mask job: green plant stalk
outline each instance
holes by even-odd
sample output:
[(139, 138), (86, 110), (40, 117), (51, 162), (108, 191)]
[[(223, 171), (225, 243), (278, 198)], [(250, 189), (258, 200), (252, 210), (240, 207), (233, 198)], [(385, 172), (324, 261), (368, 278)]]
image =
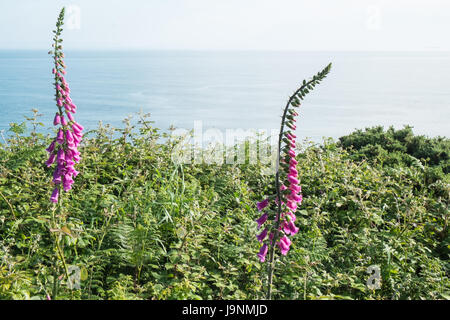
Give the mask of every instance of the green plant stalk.
[(52, 299), (55, 300), (57, 296), (58, 292), (58, 286), (57, 281), (58, 275), (57, 277), (58, 272), (57, 263), (57, 258), (55, 255), (53, 263), (53, 282), (52, 295)]
[(13, 219), (16, 219), (17, 218), (14, 210), (11, 204), (3, 194), (0, 190), (0, 195), (8, 205), (10, 209), (11, 214), (12, 212)]
[[(69, 274), (68, 269), (63, 252), (60, 245), (60, 239), (59, 234), (55, 234), (55, 241), (54, 243), (57, 254), (55, 258), (54, 269), (54, 276), (53, 291), (52, 295), (54, 300), (57, 296), (57, 277), (58, 269), (57, 264), (58, 258), (60, 259), (63, 264), (64, 270), (65, 275), (68, 280), (69, 278)], [(52, 210), (52, 225), (53, 229), (58, 230), (61, 228), (58, 228), (59, 224), (57, 220), (57, 217), (55, 217), (55, 212), (57, 208), (59, 214), (61, 215), (62, 211), (61, 199), (62, 194), (60, 192), (60, 198), (59, 196), (57, 207)]]

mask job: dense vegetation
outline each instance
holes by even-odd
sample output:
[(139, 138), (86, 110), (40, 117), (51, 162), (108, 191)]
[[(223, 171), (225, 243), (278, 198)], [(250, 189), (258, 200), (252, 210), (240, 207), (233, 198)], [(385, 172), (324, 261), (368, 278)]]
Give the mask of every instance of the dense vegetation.
[[(123, 129), (102, 126), (86, 135), (81, 149), (83, 156), (73, 190), (63, 197), (61, 206), (56, 208), (49, 202), (51, 173), (44, 164), (50, 137), (35, 131), (39, 124), (36, 116), (29, 120), (33, 128), (26, 133), (24, 124), (11, 126), (10, 137), (0, 145), (0, 299), (45, 299), (58, 286), (58, 299), (258, 299), (265, 296), (266, 264), (261, 264), (256, 256), (259, 247), (255, 219), (259, 216), (255, 204), (267, 191), (272, 176), (260, 175), (263, 164), (193, 164), (175, 165), (171, 159), (171, 151), (177, 141), (164, 136), (142, 114), (135, 128), (129, 121)], [(322, 145), (306, 144), (299, 146), (298, 163), (304, 199), (297, 220), (300, 231), (294, 238), (290, 254), (278, 260), (275, 272), (273, 298), (278, 299), (448, 299), (450, 290), (449, 273), (449, 139), (414, 136), (411, 129), (395, 130), (378, 127), (352, 133), (336, 142), (330, 139)], [(78, 266), (81, 271), (81, 288), (72, 290), (67, 287), (64, 265)], [(367, 289), (367, 267), (378, 264), (381, 271), (381, 289)], [(61, 239), (60, 247), (55, 247), (55, 239)]]

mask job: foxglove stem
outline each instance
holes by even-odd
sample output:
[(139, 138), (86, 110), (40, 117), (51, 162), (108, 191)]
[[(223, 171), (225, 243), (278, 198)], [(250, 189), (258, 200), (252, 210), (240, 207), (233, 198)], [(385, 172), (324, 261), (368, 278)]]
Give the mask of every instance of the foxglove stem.
[[(289, 99), (284, 109), (282, 117), (279, 135), (275, 182), (276, 196), (275, 202), (277, 206), (275, 221), (275, 226), (270, 231), (270, 242), (268, 272), (267, 295), (267, 299), (272, 299), (272, 287), (274, 267), (275, 248), (278, 244), (282, 255), (286, 255), (289, 250), (292, 241), (285, 235), (289, 234), (293, 235), (298, 232), (298, 228), (294, 225), (295, 217), (294, 213), (297, 207), (297, 203), (301, 203), (302, 199), (300, 186), (297, 178), (298, 174), (296, 167), (297, 162), (295, 159), (295, 135), (292, 131), (284, 132), (286, 126), (292, 130), (296, 129), (294, 116), (299, 114), (291, 108), (300, 106), (300, 100), (322, 80), (326, 77), (331, 68), (331, 63), (328, 66), (316, 75), (308, 82), (304, 81), (302, 85)], [(289, 155), (289, 165), (287, 174), (285, 175), (289, 183), (289, 187), (280, 184), (280, 161), (282, 150)], [(283, 201), (281, 192), (287, 189), (291, 190), (291, 194), (287, 196), (286, 203)], [(267, 247), (263, 247), (258, 256), (263, 263), (265, 258), (260, 256), (267, 253)], [(281, 212), (284, 204), (289, 209), (287, 214)], [(282, 144), (283, 141), (290, 147), (282, 149)], [(262, 237), (260, 234), (257, 239), (262, 242)], [(284, 234), (279, 241), (280, 233)], [(281, 162), (286, 163), (285, 157)], [(281, 225), (281, 219), (283, 219), (283, 225)], [(289, 217), (287, 221), (285, 217)], [(264, 242), (263, 246), (267, 246)], [(285, 135), (287, 139), (284, 139)]]
[[(58, 230), (62, 222), (57, 218), (62, 216), (62, 191), (68, 191), (73, 183), (72, 176), (75, 171), (73, 164), (69, 165), (71, 158), (79, 157), (79, 153), (76, 149), (79, 143), (73, 144), (74, 140), (70, 130), (69, 125), (73, 125), (74, 121), (69, 111), (65, 111), (70, 123), (64, 118), (63, 107), (67, 110), (67, 105), (71, 101), (69, 95), (70, 90), (67, 83), (61, 74), (65, 74), (65, 65), (62, 61), (63, 56), (60, 35), (61, 35), (64, 18), (65, 9), (63, 8), (59, 15), (54, 32), (54, 49), (48, 53), (53, 54), (54, 62), (54, 67), (51, 72), (54, 74), (56, 95), (55, 98), (58, 109), (53, 122), (55, 126), (59, 126), (58, 132), (56, 137), (47, 149), (49, 154), (49, 158), (46, 163), (49, 168), (56, 161), (56, 167), (53, 172), (53, 180), (54, 188), (51, 196), (49, 200), (57, 205), (52, 208), (52, 216), (51, 229)], [(56, 254), (54, 264), (54, 270), (53, 289), (52, 298), (56, 300), (58, 291), (58, 257), (63, 265), (66, 278), (69, 279), (69, 274), (63, 251), (60, 244), (61, 238), (61, 233), (54, 232), (55, 242), (54, 242)], [(58, 216), (54, 216), (56, 211), (58, 211)], [(71, 110), (75, 109), (69, 106)]]
[(76, 112), (76, 106), (70, 97), (70, 88), (64, 76), (66, 72), (65, 70), (66, 66), (63, 60), (64, 56), (62, 49), (62, 39), (60, 39), (64, 17), (64, 7), (58, 18), (54, 32), (54, 39), (53, 50), (48, 53), (53, 54), (54, 64), (52, 71), (54, 75), (54, 83), (56, 92), (55, 98), (58, 111), (55, 115), (53, 122), (54, 125), (59, 127), (56, 138), (47, 149), (49, 153), (49, 158), (46, 163), (49, 168), (55, 161), (55, 156), (57, 166), (53, 173), (53, 182), (55, 185), (50, 201), (54, 203), (59, 203), (62, 190), (66, 192), (70, 190), (74, 182), (73, 177), (77, 176), (78, 172), (74, 167), (75, 163), (79, 162), (81, 158), (78, 149), (83, 136), (82, 132), (83, 128), (80, 124), (76, 123), (72, 114)]

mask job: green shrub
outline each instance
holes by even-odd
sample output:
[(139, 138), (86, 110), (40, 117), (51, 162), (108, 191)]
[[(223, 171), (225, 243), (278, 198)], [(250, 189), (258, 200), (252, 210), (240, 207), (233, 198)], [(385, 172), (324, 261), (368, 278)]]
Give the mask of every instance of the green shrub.
[[(62, 250), (68, 264), (82, 268), (81, 289), (69, 290), (63, 276), (60, 282), (60, 298), (75, 299), (264, 299), (266, 265), (257, 261), (256, 220), (258, 215), (255, 206), (267, 184), (268, 177), (261, 175), (262, 164), (207, 165), (203, 164), (174, 165), (169, 156), (177, 141), (165, 136), (142, 115), (137, 126), (128, 123), (122, 130), (103, 126), (86, 134), (82, 150), (83, 157), (73, 190), (63, 197), (65, 221)], [(428, 139), (414, 136), (409, 127), (398, 131), (378, 127), (341, 138), (338, 144), (329, 139), (321, 146), (308, 144), (299, 149), (299, 166), (304, 201), (298, 212), (299, 233), (294, 237), (290, 256), (277, 262), (274, 281), (274, 299), (440, 299), (449, 297), (449, 223), (448, 140), (441, 138)], [(44, 299), (51, 291), (54, 266), (62, 267), (55, 254), (50, 236), (49, 221), (53, 207), (49, 204), (51, 174), (44, 164), (49, 137), (38, 133), (26, 134), (14, 124), (8, 143), (0, 144), (0, 299)], [(380, 290), (369, 290), (366, 286), (369, 265), (380, 265), (382, 281)]]

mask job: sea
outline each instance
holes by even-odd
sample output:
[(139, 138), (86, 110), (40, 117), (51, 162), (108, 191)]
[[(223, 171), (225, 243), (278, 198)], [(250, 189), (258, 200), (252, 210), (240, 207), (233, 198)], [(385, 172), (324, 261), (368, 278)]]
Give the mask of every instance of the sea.
[[(304, 79), (308, 79), (331, 62), (333, 66), (330, 75), (308, 95), (301, 106), (296, 135), (319, 143), (325, 137), (338, 138), (355, 130), (380, 125), (401, 128), (407, 125), (413, 126), (414, 133), (430, 136), (450, 136), (450, 52), (330, 52), (224, 51), (124, 51), (65, 51), (67, 70), (66, 78), (70, 86), (72, 99), (78, 108), (75, 119), (88, 129), (95, 129), (100, 122), (118, 127), (124, 127), (123, 120), (131, 115), (135, 119), (138, 112), (149, 113), (154, 126), (166, 131), (172, 126), (189, 130), (200, 123), (203, 130), (215, 128), (223, 132), (229, 129), (278, 130), (280, 123), (282, 110), (291, 94), (299, 87)], [(45, 51), (11, 51), (0, 51), (0, 132), (7, 136), (11, 122), (19, 123), (32, 114), (31, 109), (38, 109), (44, 124), (39, 130), (51, 133), (52, 120), (56, 110), (52, 73), (52, 57)]]

